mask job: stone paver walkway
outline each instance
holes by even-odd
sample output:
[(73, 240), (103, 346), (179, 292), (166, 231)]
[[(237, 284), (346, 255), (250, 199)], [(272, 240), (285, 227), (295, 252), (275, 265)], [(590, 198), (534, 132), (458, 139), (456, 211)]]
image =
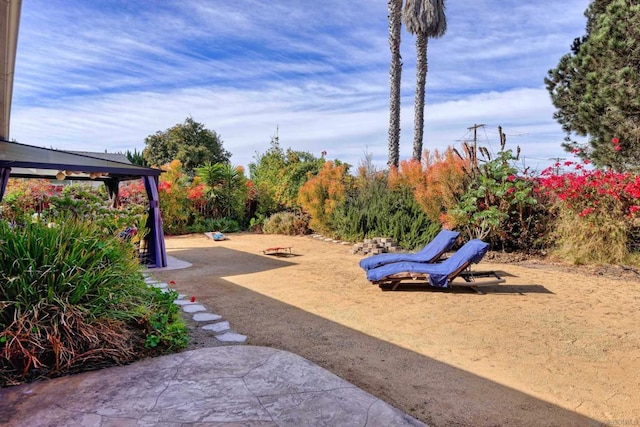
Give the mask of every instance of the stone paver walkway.
[[(193, 314), (192, 319), (197, 322), (207, 323), (200, 327), (210, 332), (215, 335), (216, 340), (222, 343), (231, 343), (242, 344), (246, 342), (247, 337), (232, 330), (228, 321), (224, 321), (221, 316), (216, 314), (207, 312), (207, 308), (203, 305), (197, 302), (196, 298), (190, 299), (185, 299), (185, 294), (179, 294), (174, 303), (180, 306), (184, 313)], [(148, 286), (158, 288), (165, 292), (173, 290), (167, 283), (156, 281), (147, 271), (143, 275)]]
[(81, 426), (111, 427), (152, 426), (326, 426), (425, 426), (422, 423), (324, 369), (292, 353), (265, 347), (238, 345), (207, 348), (144, 360), (130, 365), (99, 370), (0, 390), (0, 425), (8, 427)]

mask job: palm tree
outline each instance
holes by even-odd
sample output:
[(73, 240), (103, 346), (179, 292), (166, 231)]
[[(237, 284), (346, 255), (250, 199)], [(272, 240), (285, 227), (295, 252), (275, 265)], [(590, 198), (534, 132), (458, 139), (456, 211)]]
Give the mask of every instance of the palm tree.
[(416, 35), (416, 51), (417, 55), (416, 66), (416, 90), (415, 94), (413, 158), (420, 161), (422, 153), (424, 121), (425, 87), (428, 68), (427, 58), (428, 38), (440, 38), (446, 31), (446, 21), (444, 0), (406, 0), (403, 16), (407, 31)]
[(390, 76), (390, 111), (389, 134), (389, 154), (388, 165), (398, 167), (399, 160), (400, 120), (400, 103), (402, 63), (400, 51), (401, 33), (402, 0), (388, 0), (389, 22), (389, 42), (391, 53)]
[(196, 173), (203, 181), (207, 186), (207, 196), (210, 202), (216, 211), (221, 212), (223, 216), (227, 218), (240, 217), (246, 194), (246, 179), (242, 168), (238, 166), (234, 166), (227, 162), (227, 163), (206, 164), (205, 166), (196, 169)]

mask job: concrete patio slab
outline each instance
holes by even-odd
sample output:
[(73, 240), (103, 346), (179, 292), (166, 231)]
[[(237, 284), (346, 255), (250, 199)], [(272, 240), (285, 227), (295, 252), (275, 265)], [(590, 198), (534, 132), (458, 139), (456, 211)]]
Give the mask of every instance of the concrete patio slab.
[(423, 426), (425, 425), (341, 378), (297, 355), (272, 348), (249, 346), (228, 346), (202, 349), (144, 360), (130, 365), (111, 368), (8, 388), (0, 389), (0, 424), (8, 427), (27, 426), (177, 426), (186, 424), (196, 426), (229, 424), (247, 426), (351, 425), (358, 426)]

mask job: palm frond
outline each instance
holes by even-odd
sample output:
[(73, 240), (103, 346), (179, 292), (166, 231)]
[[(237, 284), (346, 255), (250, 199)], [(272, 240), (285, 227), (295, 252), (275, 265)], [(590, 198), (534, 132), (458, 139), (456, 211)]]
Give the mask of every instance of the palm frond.
[(408, 31), (413, 34), (421, 33), (426, 35), (431, 38), (439, 38), (445, 34), (447, 26), (444, 0), (406, 0), (403, 12), (403, 20)]

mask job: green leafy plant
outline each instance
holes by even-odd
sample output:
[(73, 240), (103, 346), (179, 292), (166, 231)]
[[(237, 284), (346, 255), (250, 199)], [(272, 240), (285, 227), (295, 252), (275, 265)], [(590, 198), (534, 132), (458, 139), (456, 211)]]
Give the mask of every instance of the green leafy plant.
[(240, 231), (241, 228), (238, 222), (235, 220), (227, 218), (223, 218), (217, 219), (210, 218), (206, 219), (202, 219), (192, 225), (188, 226), (188, 231), (196, 233), (202, 233), (206, 232), (217, 231), (225, 233), (228, 233)]
[(274, 136), (270, 143), (270, 148), (264, 153), (255, 155), (256, 161), (249, 165), (250, 178), (254, 186), (255, 195), (257, 202), (257, 213), (266, 216), (282, 210), (294, 210), (299, 208), (298, 198), (299, 190), (309, 177), (317, 175), (325, 161), (324, 157), (317, 158), (310, 153), (290, 149), (284, 150), (280, 147), (278, 137)]
[(244, 218), (245, 208), (245, 204), (248, 194), (247, 181), (242, 167), (238, 166), (234, 166), (229, 163), (217, 163), (215, 164), (208, 164), (202, 167), (196, 168), (196, 173), (206, 186), (205, 193), (213, 210), (218, 213), (220, 217), (233, 218), (240, 221)]
[(148, 319), (148, 330), (145, 342), (145, 347), (150, 348), (158, 348), (162, 347), (165, 351), (174, 351), (182, 349), (186, 347), (188, 343), (188, 337), (185, 333), (185, 327), (179, 315), (179, 306), (174, 303), (174, 300), (178, 298), (178, 293), (174, 291), (163, 292), (158, 289), (154, 288), (155, 292), (152, 302), (163, 309), (152, 312)]
[(182, 164), (179, 160), (175, 160), (161, 167), (164, 171), (160, 176), (158, 191), (164, 230), (168, 234), (181, 234), (185, 232), (190, 219), (191, 214), (188, 193), (185, 189), (189, 187), (190, 178), (183, 172)]
[[(178, 348), (187, 331), (175, 315), (175, 309), (170, 296), (164, 296), (156, 289), (147, 287), (140, 272), (133, 244), (112, 235), (97, 224), (81, 221), (68, 217), (51, 228), (40, 221), (12, 227), (0, 220), (0, 299), (2, 306), (0, 313), (0, 384), (6, 385), (47, 376), (55, 376), (116, 363), (126, 363), (151, 353), (145, 347), (148, 334), (154, 334), (161, 338), (153, 352), (157, 353)], [(165, 325), (150, 325), (151, 319), (158, 314), (168, 316)]]
[(486, 148), (480, 147), (480, 158), (472, 147), (465, 145), (468, 156), (472, 160), (466, 170), (468, 177), (467, 189), (460, 197), (457, 205), (450, 208), (446, 214), (446, 220), (468, 238), (478, 238), (490, 242), (494, 248), (510, 250), (529, 250), (542, 247), (544, 240), (539, 237), (546, 234), (549, 214), (546, 206), (538, 203), (538, 199), (534, 193), (535, 181), (526, 176), (521, 176), (514, 165), (518, 158), (518, 154), (514, 155), (512, 151), (505, 149), (506, 140), (500, 128), (501, 150), (493, 158)]

